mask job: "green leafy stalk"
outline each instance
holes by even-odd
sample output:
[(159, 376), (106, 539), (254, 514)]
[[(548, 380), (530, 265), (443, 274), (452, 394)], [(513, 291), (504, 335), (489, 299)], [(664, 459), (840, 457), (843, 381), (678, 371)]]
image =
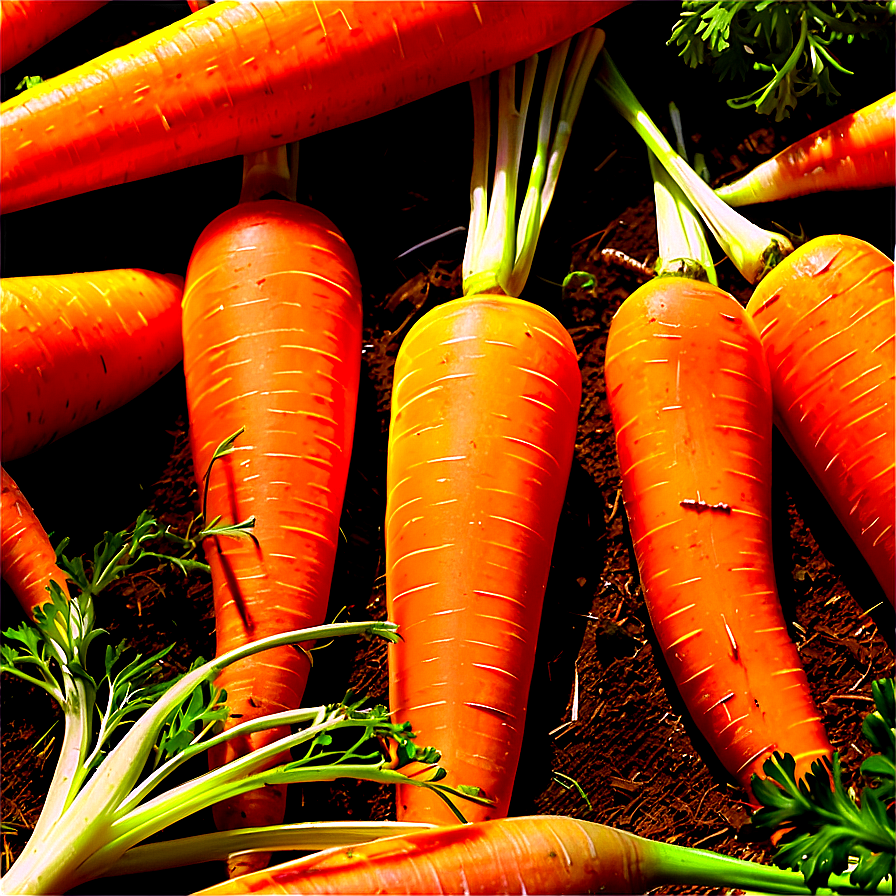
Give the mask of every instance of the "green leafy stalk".
[(863, 724), (863, 734), (879, 753), (866, 759), (860, 770), (868, 781), (858, 806), (842, 785), (839, 755), (835, 752), (832, 760), (817, 760), (802, 780), (796, 781), (793, 756), (776, 753), (763, 766), (767, 779), (753, 775), (752, 790), (762, 806), (753, 817), (753, 826), (762, 831), (784, 830), (775, 858), (776, 865), (800, 871), (811, 888), (829, 886), (830, 875), (841, 873), (855, 860), (848, 879), (853, 887), (864, 892), (873, 891), (886, 878), (892, 879), (896, 870), (896, 824), (893, 819), (896, 799), (896, 767), (894, 761), (896, 714), (894, 710), (894, 684), (892, 678), (873, 683), (876, 711), (868, 715)]
[(488, 76), (471, 82), (474, 116), (474, 160), (471, 184), (471, 218), (463, 263), (464, 295), (496, 293), (518, 297), (530, 271), (539, 232), (552, 199), (559, 171), (582, 95), (593, 65), (603, 43), (603, 31), (590, 29), (580, 35), (564, 80), (557, 123), (552, 128), (557, 92), (571, 41), (565, 41), (552, 50), (541, 104), (535, 156), (517, 227), (517, 194), (523, 134), (538, 61), (537, 54), (525, 61), (520, 106), (516, 106), (516, 66), (509, 66), (499, 72), (499, 127), (492, 192), (489, 199), (488, 182), (490, 136), (490, 105)]
[(745, 95), (729, 99), (728, 104), (736, 109), (753, 107), (761, 114), (774, 114), (778, 121), (788, 116), (800, 98), (813, 90), (831, 106), (839, 95), (831, 80), (830, 69), (846, 75), (853, 74), (835, 58), (831, 45), (837, 40), (852, 43), (855, 39), (876, 36), (888, 38), (894, 13), (893, 3), (810, 0), (798, 3), (785, 0), (689, 0), (681, 4), (681, 16), (673, 29), (669, 43), (682, 47), (679, 54), (691, 68), (710, 60), (721, 81), (727, 78), (749, 80), (750, 72), (760, 73), (753, 80), (759, 85)]
[(787, 237), (760, 228), (726, 205), (674, 150), (631, 91), (605, 50), (598, 66), (597, 82), (618, 112), (629, 122), (696, 209), (726, 254), (750, 283), (755, 284), (786, 255), (793, 251), (793, 245)]

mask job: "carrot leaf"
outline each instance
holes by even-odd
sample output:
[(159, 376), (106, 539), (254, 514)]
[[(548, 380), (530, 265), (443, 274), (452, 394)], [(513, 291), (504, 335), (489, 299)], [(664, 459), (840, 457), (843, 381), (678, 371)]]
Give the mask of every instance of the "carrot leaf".
[(884, 679), (873, 684), (876, 711), (868, 715), (863, 724), (863, 733), (875, 749), (882, 752), (866, 759), (860, 770), (868, 780), (858, 805), (843, 786), (838, 752), (833, 753), (833, 761), (824, 758), (813, 763), (810, 771), (799, 781), (795, 776), (795, 761), (790, 754), (775, 753), (763, 766), (767, 779), (753, 775), (752, 790), (761, 806), (753, 816), (752, 824), (759, 831), (784, 830), (774, 860), (778, 866), (800, 871), (811, 888), (829, 886), (829, 876), (845, 871), (853, 859), (856, 863), (849, 875), (850, 884), (865, 892), (876, 888), (886, 876), (892, 878), (896, 869), (896, 823), (894, 819), (894, 739), (896, 722), (893, 679)]

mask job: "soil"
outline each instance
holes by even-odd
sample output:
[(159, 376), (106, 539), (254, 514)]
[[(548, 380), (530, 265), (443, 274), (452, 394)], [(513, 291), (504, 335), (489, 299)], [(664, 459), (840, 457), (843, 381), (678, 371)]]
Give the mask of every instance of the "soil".
[[(745, 794), (727, 777), (693, 727), (662, 662), (645, 609), (623, 510), (602, 365), (608, 325), (616, 309), (644, 278), (600, 254), (610, 247), (648, 264), (657, 253), (652, 189), (645, 153), (633, 131), (590, 88), (586, 95), (524, 297), (547, 307), (569, 328), (580, 356), (584, 390), (574, 462), (548, 584), (522, 755), (511, 812), (567, 814), (611, 824), (649, 837), (769, 861), (769, 846), (747, 835)], [(378, 117), (303, 142), (298, 199), (321, 210), (338, 225), (355, 251), (363, 282), (366, 319), (361, 394), (330, 607), (349, 620), (385, 617), (383, 526), (387, 435), (392, 364), (404, 333), (425, 310), (460, 294), (461, 230), (414, 249), (416, 243), (467, 225), (472, 130), (468, 89), (463, 85)], [(775, 438), (773, 471), (775, 560), (782, 605), (849, 782), (869, 748), (859, 733), (873, 678), (893, 675), (893, 611), (863, 562), (783, 440)], [(71, 537), (70, 553), (87, 553), (104, 532), (130, 526), (144, 507), (181, 532), (196, 509), (182, 369), (177, 369), (132, 404), (8, 467), (54, 538)], [(238, 199), (242, 160), (231, 159), (7, 215), (2, 225), (3, 276), (134, 267), (184, 274), (193, 244), (204, 225)], [(677, 17), (678, 4), (640, 1), (606, 19), (607, 44), (630, 84), (659, 123), (672, 99), (680, 106), (691, 151), (704, 153), (715, 183), (893, 89), (893, 46), (841, 47), (844, 63), (860, 74), (835, 78), (842, 95), (834, 107), (807, 95), (790, 118), (778, 122), (724, 105), (740, 85), (718, 84), (710, 69), (689, 70), (664, 43)], [(115, 583), (97, 602), (98, 623), (144, 656), (173, 642), (166, 664), (175, 671), (215, 652), (211, 588), (205, 576), (147, 566)], [(48, 697), (7, 676), (2, 691), (3, 869), (20, 850), (38, 814), (59, 742)], [(815, 195), (744, 210), (758, 224), (812, 236), (839, 231), (863, 238), (890, 254), (894, 244), (894, 191)], [(111, 4), (2, 78), (4, 99), (24, 74), (52, 75), (187, 14), (186, 3)], [(384, 645), (343, 639), (317, 653), (305, 703), (336, 701), (350, 686), (378, 703), (388, 699)], [(344, 781), (290, 789), (288, 820), (389, 818), (393, 795), (375, 784)], [(78, 893), (184, 894), (221, 878), (222, 866), (210, 863), (193, 868), (92, 882)], [(750, 289), (727, 260), (717, 265), (720, 284), (745, 303)], [(167, 832), (179, 836), (213, 828), (208, 811)], [(11, 593), (3, 592), (4, 629), (22, 619)], [(569, 271), (587, 272), (566, 290), (559, 285)], [(566, 786), (561, 775), (577, 780), (582, 792)]]

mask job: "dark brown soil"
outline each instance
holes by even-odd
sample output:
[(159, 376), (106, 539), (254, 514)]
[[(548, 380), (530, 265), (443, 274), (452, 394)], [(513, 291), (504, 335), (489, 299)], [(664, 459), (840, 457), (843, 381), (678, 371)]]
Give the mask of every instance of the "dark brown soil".
[[(645, 151), (630, 128), (589, 88), (524, 297), (547, 307), (570, 329), (580, 354), (584, 388), (575, 458), (546, 598), (523, 751), (511, 813), (564, 813), (618, 826), (646, 836), (768, 861), (767, 845), (744, 837), (745, 794), (729, 780), (691, 725), (659, 654), (643, 601), (624, 516), (602, 365), (608, 324), (622, 300), (642, 282), (637, 273), (604, 260), (599, 250), (610, 246), (644, 262), (656, 257), (654, 206)], [(422, 312), (460, 293), (461, 232), (397, 258), (416, 243), (467, 223), (472, 128), (468, 90), (461, 86), (389, 114), (307, 140), (302, 147), (299, 198), (330, 216), (354, 248), (362, 276), (366, 316), (364, 364), (355, 443), (330, 604), (348, 620), (385, 616), (383, 522), (386, 446), (392, 363), (403, 335)], [(801, 467), (781, 439), (774, 444), (775, 559), (782, 602), (819, 705), (851, 781), (868, 746), (859, 735), (873, 678), (893, 675), (893, 610)], [(187, 442), (183, 374), (179, 368), (130, 406), (8, 467), (49, 530), (72, 538), (72, 551), (88, 552), (104, 531), (128, 527), (144, 507), (181, 531), (194, 511), (196, 494)], [(3, 219), (3, 276), (129, 267), (184, 273), (192, 246), (203, 226), (238, 199), (241, 161), (232, 159), (10, 215)], [(836, 79), (843, 96), (834, 108), (807, 96), (791, 119), (778, 123), (724, 105), (733, 85), (718, 85), (709, 70), (690, 71), (665, 44), (679, 4), (640, 1), (606, 19), (607, 44), (632, 87), (659, 123), (673, 98), (682, 110), (687, 135), (719, 181), (893, 88), (893, 47), (845, 48), (844, 61), (861, 73)], [(214, 650), (211, 588), (203, 575), (147, 568), (120, 581), (98, 600), (97, 617), (115, 642), (124, 639), (144, 655), (174, 642), (167, 664), (178, 670)], [(59, 742), (49, 699), (7, 676), (3, 683), (3, 869), (21, 849), (37, 817)], [(813, 196), (745, 210), (758, 223), (812, 236), (839, 231), (863, 238), (890, 254), (894, 244), (893, 190)], [(114, 3), (3, 78), (3, 98), (25, 73), (51, 75), (187, 13), (186, 3)], [(306, 696), (307, 705), (338, 700), (349, 686), (385, 703), (387, 688), (384, 646), (343, 640), (318, 653)], [(348, 781), (292, 789), (288, 820), (389, 818), (393, 799), (385, 788)], [(209, 863), (194, 869), (93, 882), (79, 893), (183, 893), (221, 878), (222, 867)], [(728, 261), (718, 264), (720, 283), (745, 303), (750, 290)], [(570, 270), (588, 271), (595, 281), (563, 292), (559, 284)], [(174, 836), (212, 828), (208, 812), (170, 831)], [(3, 593), (4, 629), (22, 618), (10, 594)], [(589, 800), (562, 785), (557, 774), (576, 779)]]

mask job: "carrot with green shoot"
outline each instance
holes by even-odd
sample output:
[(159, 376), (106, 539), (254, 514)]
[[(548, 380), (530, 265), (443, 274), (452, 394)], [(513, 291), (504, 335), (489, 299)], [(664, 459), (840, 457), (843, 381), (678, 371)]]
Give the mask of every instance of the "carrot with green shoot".
[[(192, 452), (197, 478), (206, 470), (215, 451), (238, 429), (244, 434), (227, 448), (207, 479), (199, 480), (205, 520), (256, 518), (251, 539), (207, 538), (203, 545), (213, 580), (218, 654), (271, 634), (323, 623), (326, 615), (352, 444), (360, 372), (362, 308), (360, 285), (354, 257), (336, 226), (318, 211), (285, 199), (257, 198), (273, 192), (295, 199), (294, 170), (289, 171), (286, 146), (247, 158), (240, 204), (212, 220), (197, 240), (187, 272), (183, 312), (184, 359)], [(226, 691), (231, 714), (224, 727), (300, 706), (310, 666), (308, 653), (285, 646), (226, 668), (216, 683)], [(285, 809), (285, 787), (270, 785), (215, 806), (215, 822), (221, 830), (282, 822)], [(265, 746), (289, 732), (276, 728), (229, 740), (208, 753), (213, 768)], [(257, 854), (233, 859), (232, 872), (265, 864)], [(281, 755), (271, 757), (269, 764), (285, 761)]]
[(622, 0), (592, 0), (564, 5), (545, 0), (530, 2), (357, 2), (350, 0), (278, 3), (245, 3), (223, 0), (12, 98), (0, 106), (0, 153), (5, 159), (0, 182), (5, 213), (92, 190), (284, 144), (392, 109), (514, 62), (562, 41), (625, 4)]
[(891, 94), (818, 130), (788, 147), (733, 182), (716, 189), (715, 193), (733, 207), (792, 198), (819, 191), (869, 189), (894, 186), (896, 182), (896, 94)]
[(771, 545), (771, 467), (772, 395), (761, 344), (753, 321), (733, 296), (705, 281), (706, 247), (701, 228), (681, 226), (695, 214), (689, 202), (652, 154), (661, 252), (657, 278), (642, 286), (625, 300), (613, 319), (607, 341), (605, 373), (627, 516), (648, 612), (670, 673), (697, 727), (729, 773), (750, 794), (751, 777), (775, 751), (793, 753), (800, 774), (809, 770), (813, 761), (832, 751), (797, 651), (787, 631), (776, 588)]
[(105, 5), (108, 0), (23, 0), (4, 0), (0, 7), (0, 71), (7, 71), (74, 25)]
[[(389, 648), (390, 706), (398, 719), (409, 719), (427, 742), (438, 743), (451, 781), (481, 788), (496, 804), (466, 807), (468, 821), (506, 816), (520, 751), (539, 620), (555, 535), (571, 464), (581, 392), (577, 355), (570, 336), (552, 313), (518, 298), (529, 272), (539, 231), (550, 204), (569, 135), (589, 73), (603, 42), (603, 32), (592, 28), (578, 37), (567, 71), (552, 136), (555, 102), (569, 41), (552, 51), (545, 82), (531, 175), (516, 226), (518, 172), (522, 139), (538, 58), (526, 60), (519, 111), (515, 105), (515, 66), (501, 70), (499, 80), (498, 134), (493, 189), (489, 200), (489, 88), (487, 79), (473, 80), (474, 144), (470, 226), (464, 261), (464, 295), (427, 312), (408, 332), (396, 357), (389, 438), (386, 521), (386, 583), (389, 618), (398, 624), (402, 640)], [(396, 794), (399, 820), (447, 821), (446, 811), (420, 791), (401, 786)]]
[(183, 278), (141, 270), (114, 270), (63, 275), (5, 278), (0, 281), (0, 368), (2, 372), (2, 462), (24, 456), (129, 402), (171, 371), (183, 359), (180, 327)]
[[(712, 192), (681, 160), (643, 110), (605, 53), (598, 81), (614, 105), (639, 132), (714, 233), (726, 254), (750, 281), (758, 285), (748, 307), (757, 323), (772, 381), (775, 422), (817, 484), (873, 571), (889, 601), (893, 603), (896, 560), (896, 513), (893, 476), (896, 445), (896, 363), (893, 358), (896, 324), (892, 260), (870, 244), (846, 235), (826, 235), (809, 240), (791, 254), (770, 253), (756, 237), (757, 228)], [(775, 237), (778, 251), (784, 245)]]
[[(544, 815), (506, 818), (391, 837), (349, 848), (333, 848), (199, 891), (193, 896), (223, 896), (227, 894), (355, 894), (391, 893), (396, 894), (521, 894), (644, 893), (658, 887), (674, 884), (788, 894), (847, 892), (851, 889), (845, 876), (832, 878), (829, 885), (838, 889), (809, 889), (800, 874), (711, 852), (645, 838), (596, 823), (562, 816)], [(885, 883), (862, 892), (883, 894), (890, 891)]]

